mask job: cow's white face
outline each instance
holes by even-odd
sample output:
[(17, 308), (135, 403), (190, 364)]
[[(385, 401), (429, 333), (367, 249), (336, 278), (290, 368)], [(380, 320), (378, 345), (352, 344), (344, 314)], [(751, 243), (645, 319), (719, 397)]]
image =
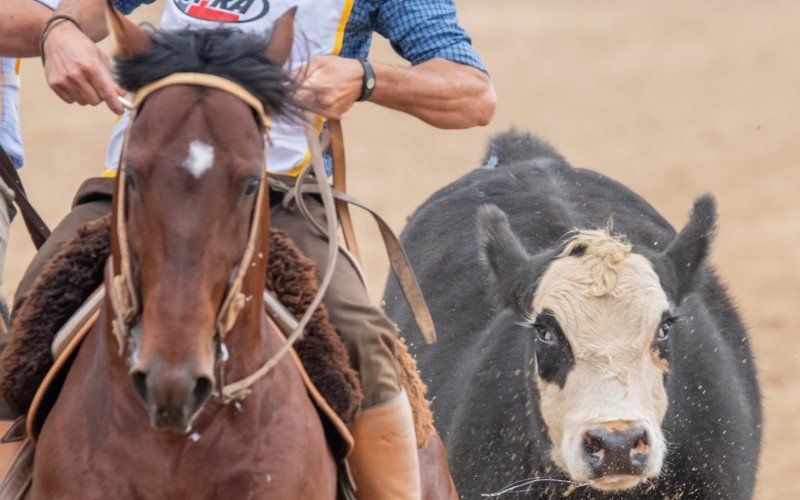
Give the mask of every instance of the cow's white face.
[(572, 238), (559, 258), (552, 261), (542, 276), (533, 298), (531, 320), (535, 342), (537, 384), (540, 392), (540, 409), (553, 444), (552, 457), (576, 482), (588, 482), (599, 489), (626, 489), (659, 474), (667, 447), (661, 428), (667, 407), (667, 393), (664, 385), (667, 362), (659, 355), (659, 344), (665, 341), (672, 320), (668, 299), (650, 262), (642, 256), (631, 252), (630, 246), (602, 231), (581, 231)]

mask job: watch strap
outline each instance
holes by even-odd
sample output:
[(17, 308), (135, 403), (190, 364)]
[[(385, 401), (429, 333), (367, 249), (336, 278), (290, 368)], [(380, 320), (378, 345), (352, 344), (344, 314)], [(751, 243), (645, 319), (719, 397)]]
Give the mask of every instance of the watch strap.
[(362, 89), (358, 101), (365, 101), (369, 99), (376, 85), (376, 77), (374, 69), (370, 62), (366, 59), (359, 59), (364, 71), (362, 82)]

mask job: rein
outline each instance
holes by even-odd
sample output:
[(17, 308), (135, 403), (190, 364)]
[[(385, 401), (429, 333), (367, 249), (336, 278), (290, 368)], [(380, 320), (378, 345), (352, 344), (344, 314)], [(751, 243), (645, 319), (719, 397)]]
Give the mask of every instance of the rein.
[[(215, 320), (216, 363), (216, 376), (214, 396), (220, 403), (225, 404), (244, 399), (249, 393), (253, 385), (265, 376), (289, 351), (302, 334), (330, 284), (338, 251), (338, 242), (334, 202), (323, 164), (319, 143), (315, 140), (308, 120), (307, 129), (312, 160), (299, 176), (298, 185), (313, 170), (325, 208), (329, 246), (327, 268), (316, 295), (306, 311), (280, 349), (256, 371), (242, 379), (226, 385), (224, 368), (229, 356), (224, 340), (234, 326), (245, 303), (245, 296), (241, 289), (255, 251), (260, 223), (268, 187), (265, 158), (261, 159), (261, 181), (248, 234), (248, 238), (241, 261), (235, 268)], [(116, 197), (115, 216), (119, 261), (114, 261), (112, 282), (109, 291), (113, 311), (112, 330), (119, 345), (119, 356), (124, 357), (136, 343), (130, 331), (141, 314), (141, 304), (132, 271), (125, 214), (126, 166), (122, 160), (127, 149), (130, 133), (138, 112), (149, 95), (166, 87), (177, 85), (189, 85), (222, 90), (241, 99), (254, 111), (260, 131), (266, 135), (272, 125), (258, 98), (237, 83), (215, 75), (196, 73), (176, 73), (143, 87), (138, 91), (131, 105), (131, 114), (120, 157)]]

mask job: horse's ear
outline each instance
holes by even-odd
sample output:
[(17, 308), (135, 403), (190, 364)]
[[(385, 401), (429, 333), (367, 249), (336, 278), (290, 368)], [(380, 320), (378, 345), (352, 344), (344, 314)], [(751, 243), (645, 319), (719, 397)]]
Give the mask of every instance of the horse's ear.
[(668, 248), (658, 257), (659, 262), (656, 269), (662, 282), (662, 286), (669, 297), (675, 305), (679, 304), (687, 294), (691, 292), (696, 284), (697, 272), (707, 258), (715, 235), (717, 218), (716, 203), (712, 195), (703, 195), (695, 201), (689, 221), (670, 244)]
[(522, 315), (530, 315), (535, 291), (540, 278), (552, 257), (552, 252), (546, 251), (534, 256), (528, 254), (511, 228), (506, 214), (495, 205), (488, 204), (480, 207), (477, 214), (477, 233), (481, 252), (481, 256), (491, 271), (502, 295), (505, 305), (513, 308)]
[(272, 61), (281, 66), (283, 66), (290, 57), (293, 43), (295, 15), (298, 7), (292, 7), (277, 20), (273, 27), (271, 38), (266, 50), (266, 56)]
[(144, 30), (126, 18), (123, 14), (116, 10), (113, 6), (109, 5), (107, 11), (107, 15), (111, 29), (112, 34), (116, 44), (115, 55), (127, 57), (135, 56), (149, 52), (153, 48), (153, 43), (149, 34)]

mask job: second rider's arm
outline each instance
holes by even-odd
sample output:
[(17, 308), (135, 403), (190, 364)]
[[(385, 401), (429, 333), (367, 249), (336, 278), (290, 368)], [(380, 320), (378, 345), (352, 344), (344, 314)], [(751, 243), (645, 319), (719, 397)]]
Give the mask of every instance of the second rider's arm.
[(45, 23), (54, 14), (46, 6), (34, 0), (1, 0), (0, 5), (0, 56), (15, 57), (31, 57), (39, 55), (39, 35)]
[(45, 73), (49, 85), (67, 103), (77, 102), (82, 105), (96, 105), (104, 101), (111, 110), (120, 115), (124, 111), (116, 96), (124, 94), (114, 82), (108, 56), (93, 43), (104, 38), (109, 34), (105, 18), (106, 0), (62, 0), (54, 14), (70, 16), (80, 27), (69, 21), (60, 22), (48, 31), (44, 45)]

